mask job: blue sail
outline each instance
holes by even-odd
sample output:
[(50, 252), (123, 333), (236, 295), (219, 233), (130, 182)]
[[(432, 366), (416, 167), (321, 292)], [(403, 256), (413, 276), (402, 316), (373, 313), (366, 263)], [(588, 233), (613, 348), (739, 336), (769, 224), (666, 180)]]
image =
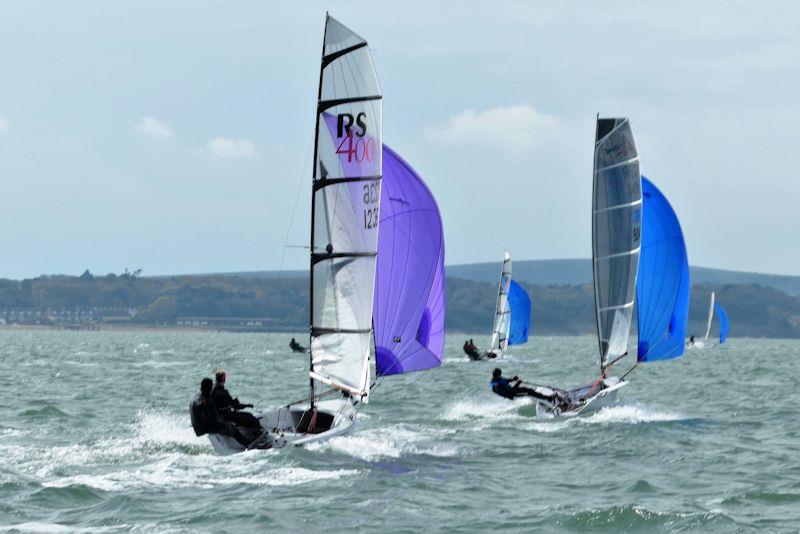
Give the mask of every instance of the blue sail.
[(526, 343), (528, 339), (530, 327), (531, 309), (531, 302), (527, 293), (517, 282), (512, 279), (510, 283), (508, 298), (511, 318), (508, 341), (508, 345), (517, 345)]
[(719, 320), (720, 328), (720, 343), (722, 344), (726, 342), (730, 324), (729, 319), (727, 314), (723, 308), (715, 303), (714, 308)]
[(688, 316), (690, 283), (687, 252), (679, 221), (667, 199), (649, 180), (642, 176), (643, 207), (642, 246), (637, 283), (638, 329), (638, 362), (645, 362), (673, 359), (683, 355)]

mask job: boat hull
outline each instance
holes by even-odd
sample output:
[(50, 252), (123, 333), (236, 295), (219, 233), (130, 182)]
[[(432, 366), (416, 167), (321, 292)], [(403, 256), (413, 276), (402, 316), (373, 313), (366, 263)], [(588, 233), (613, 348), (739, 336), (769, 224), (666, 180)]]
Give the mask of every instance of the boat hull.
[(571, 399), (584, 399), (575, 403), (574, 408), (562, 411), (561, 409), (545, 402), (539, 401), (536, 405), (536, 411), (537, 417), (550, 418), (568, 418), (591, 414), (616, 403), (619, 391), (629, 383), (613, 379), (608, 379), (608, 385), (599, 391), (588, 396), (585, 396), (592, 386), (581, 386), (568, 390)]
[(350, 433), (356, 425), (357, 404), (352, 400), (344, 398), (319, 402), (316, 406), (317, 411), (316, 418), (312, 420), (309, 405), (294, 405), (273, 410), (254, 413), (259, 420), (264, 432), (263, 436), (246, 447), (232, 437), (219, 434), (208, 434), (209, 439), (216, 452), (221, 455), (230, 455), (250, 449), (275, 449), (294, 446), (301, 446), (326, 440)]

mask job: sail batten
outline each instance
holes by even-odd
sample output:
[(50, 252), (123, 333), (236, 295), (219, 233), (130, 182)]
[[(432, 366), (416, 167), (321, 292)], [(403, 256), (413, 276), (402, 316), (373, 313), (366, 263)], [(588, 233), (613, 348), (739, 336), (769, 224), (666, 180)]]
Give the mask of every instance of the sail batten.
[(380, 201), (382, 120), (381, 92), (367, 42), (333, 18), (327, 16), (320, 71), (312, 188), (311, 273), (310, 374), (312, 379), (352, 393), (364, 395), (368, 392), (370, 340)]
[(642, 197), (638, 155), (628, 119), (597, 119), (594, 159), (592, 213), (592, 237), (593, 277), (597, 328), (601, 373), (605, 372), (607, 362), (612, 361), (626, 352), (632, 316), (632, 312), (641, 245), (641, 227)]

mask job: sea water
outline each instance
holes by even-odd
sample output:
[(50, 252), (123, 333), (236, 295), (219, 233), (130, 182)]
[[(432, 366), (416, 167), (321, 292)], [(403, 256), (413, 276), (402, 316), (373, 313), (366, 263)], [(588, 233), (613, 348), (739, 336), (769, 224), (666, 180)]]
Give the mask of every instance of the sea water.
[[(306, 448), (250, 452), (227, 457), (216, 456), (206, 437), (194, 437), (186, 408), (201, 379), (220, 367), (227, 368), (231, 393), (264, 409), (299, 399), (307, 394), (308, 356), (288, 351), (289, 335), (167, 332), (0, 331), (1, 382), (0, 407), (0, 531), (57, 532), (175, 531), (242, 532), (259, 531), (510, 532), (674, 532), (796, 531), (800, 523), (800, 341), (731, 339), (727, 345), (688, 350), (684, 359), (638, 366), (616, 405), (586, 417), (567, 420), (538, 420), (530, 402), (512, 402), (492, 395), (487, 384), (495, 365), (532, 383), (574, 386), (597, 376), (597, 346), (594, 337), (534, 337), (496, 362), (469, 362), (460, 350), (465, 336), (449, 334), (442, 368), (383, 379), (361, 411), (355, 433)], [(488, 337), (475, 340), (486, 347)]]

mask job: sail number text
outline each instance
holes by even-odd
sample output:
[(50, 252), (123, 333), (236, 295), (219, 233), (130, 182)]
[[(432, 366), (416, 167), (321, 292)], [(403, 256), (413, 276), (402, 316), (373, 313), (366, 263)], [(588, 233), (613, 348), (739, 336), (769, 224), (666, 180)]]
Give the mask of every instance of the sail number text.
[(347, 156), (347, 162), (355, 161), (360, 163), (365, 161), (370, 162), (374, 160), (376, 148), (376, 144), (374, 139), (366, 137), (367, 131), (366, 117), (366, 112), (360, 112), (355, 117), (349, 113), (341, 113), (337, 115), (337, 139), (342, 139), (337, 148), (336, 153)]
[(363, 211), (364, 223), (364, 230), (370, 230), (377, 227), (379, 219), (379, 206), (377, 205), (380, 198), (380, 184), (376, 182), (363, 185), (363, 201), (366, 206), (375, 206), (373, 207), (365, 207)]

